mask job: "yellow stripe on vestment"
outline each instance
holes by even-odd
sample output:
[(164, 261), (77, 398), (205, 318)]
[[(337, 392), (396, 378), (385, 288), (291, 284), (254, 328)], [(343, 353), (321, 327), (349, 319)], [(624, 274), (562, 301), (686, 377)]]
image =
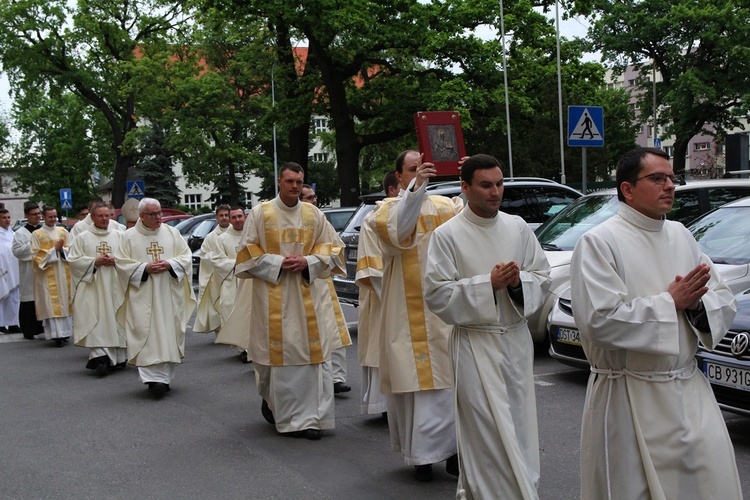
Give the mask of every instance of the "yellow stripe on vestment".
[(346, 322), (343, 316), (341, 308), (338, 304), (338, 299), (332, 279), (328, 278), (327, 282), (332, 301), (333, 301), (333, 307), (339, 333), (341, 339), (342, 345), (347, 345), (350, 343), (350, 339)]
[[(283, 301), (283, 288), (281, 283), (277, 284), (267, 283), (268, 291), (269, 313), (269, 358), (271, 366), (283, 366), (284, 362), (283, 345), (282, 315)], [(266, 245), (267, 253), (272, 254), (280, 255), (280, 240), (276, 210), (272, 202), (266, 202), (262, 204), (263, 214), (263, 222), (265, 233)]]
[(323, 357), (322, 346), (316, 313), (313, 302), (311, 291), (311, 287), (302, 285), (301, 290), (306, 315), (308, 339), (310, 362), (312, 364), (322, 363), (324, 361)]
[(311, 248), (310, 254), (315, 254), (328, 256), (332, 256), (333, 245), (326, 243), (323, 243), (315, 245)]
[(393, 201), (389, 201), (382, 204), (377, 210), (375, 218), (376, 230), (381, 240), (386, 244), (391, 245), (391, 241), (388, 226), (388, 214), (390, 209), (393, 204)]
[(357, 261), (357, 266), (356, 271), (358, 272), (365, 269), (383, 270), (383, 262), (382, 257), (378, 256), (364, 256)]
[[(315, 253), (320, 253), (313, 251), (315, 220), (315, 211), (318, 209), (309, 203), (300, 203), (300, 207), (302, 223), (301, 240), (294, 240), (303, 242), (303, 255), (309, 255)], [(327, 253), (319, 252), (325, 255), (330, 255), (330, 248)]]
[(434, 389), (434, 385), (424, 311), (423, 295), (417, 248), (416, 247), (402, 253), (402, 270), (406, 300), (406, 305), (413, 352), (420, 390), (427, 390)]
[(239, 251), (235, 260), (235, 266), (242, 264), (247, 261), (259, 257), (265, 253), (259, 246), (254, 244), (250, 244), (245, 246)]

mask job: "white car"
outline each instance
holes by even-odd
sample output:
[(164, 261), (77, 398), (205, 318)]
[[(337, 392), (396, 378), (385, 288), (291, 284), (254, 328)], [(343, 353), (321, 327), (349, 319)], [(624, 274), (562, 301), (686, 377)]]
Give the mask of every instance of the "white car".
[[(702, 250), (712, 261), (730, 289), (736, 294), (750, 287), (750, 197), (729, 203), (696, 219), (687, 226), (700, 245)], [(569, 284), (558, 293), (555, 299), (554, 306), (548, 316), (548, 330), (550, 342), (550, 355), (564, 363), (575, 366), (587, 368), (588, 364), (581, 346), (580, 334), (573, 320)]]

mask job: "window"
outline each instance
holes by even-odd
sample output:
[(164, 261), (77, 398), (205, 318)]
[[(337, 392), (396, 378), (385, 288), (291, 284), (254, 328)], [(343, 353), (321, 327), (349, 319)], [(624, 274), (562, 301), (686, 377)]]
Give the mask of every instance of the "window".
[(313, 120), (314, 129), (314, 133), (327, 132), (328, 130), (328, 125), (327, 127), (328, 120), (324, 118), (317, 118)]
[(185, 205), (190, 209), (199, 209), (202, 205), (202, 194), (185, 194), (184, 197)]
[(252, 207), (252, 191), (245, 191), (244, 194), (244, 201), (243, 203), (245, 208), (249, 208), (248, 209)]
[(313, 161), (316, 162), (327, 162), (328, 160), (328, 153), (314, 153), (313, 156)]
[(697, 142), (695, 143), (694, 144), (694, 151), (705, 151), (710, 149), (710, 145), (709, 142)]
[(670, 158), (673, 158), (674, 152), (674, 147), (672, 146), (663, 146), (663, 148), (662, 149), (668, 154)]
[(636, 79), (629, 79), (628, 82), (628, 86), (631, 87), (636, 86), (637, 82)]

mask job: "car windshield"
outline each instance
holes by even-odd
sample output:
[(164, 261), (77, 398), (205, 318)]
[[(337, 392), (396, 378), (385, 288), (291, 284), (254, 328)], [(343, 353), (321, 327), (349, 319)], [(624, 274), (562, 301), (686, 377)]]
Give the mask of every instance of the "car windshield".
[(596, 194), (579, 198), (537, 229), (535, 233), (541, 246), (546, 250), (553, 250), (572, 251), (579, 238), (586, 232), (610, 218), (618, 212), (619, 202), (615, 194)]
[(347, 223), (351, 217), (354, 209), (350, 210), (343, 211), (331, 211), (323, 212), (336, 231), (340, 231), (346, 227)]
[(690, 225), (689, 229), (699, 243), (703, 252), (715, 263), (720, 264), (741, 265), (750, 263), (750, 207), (726, 207), (713, 211)]
[(355, 233), (359, 231), (365, 217), (369, 213), (375, 208), (375, 203), (363, 203), (351, 217), (348, 222), (343, 232), (350, 233)]
[(178, 223), (175, 227), (176, 229), (180, 231), (181, 234), (186, 234), (191, 227), (196, 223), (196, 219), (195, 221), (194, 218), (190, 218), (182, 221)]
[(214, 219), (207, 219), (200, 223), (191, 234), (191, 237), (198, 238), (205, 238), (214, 228), (217, 224), (217, 221)]

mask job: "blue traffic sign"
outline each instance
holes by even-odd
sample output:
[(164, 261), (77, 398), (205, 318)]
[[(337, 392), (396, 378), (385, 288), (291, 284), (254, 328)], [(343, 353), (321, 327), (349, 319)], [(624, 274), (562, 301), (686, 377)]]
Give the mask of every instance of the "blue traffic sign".
[(662, 142), (660, 138), (658, 137), (657, 136), (654, 140), (654, 144), (653, 147), (657, 149), (662, 149)]
[(568, 146), (575, 147), (602, 147), (604, 144), (604, 135), (603, 108), (598, 106), (568, 106)]
[(60, 188), (60, 194), (61, 210), (70, 210), (73, 208), (72, 203), (72, 192), (70, 188)]
[(126, 181), (126, 196), (129, 198), (143, 199), (145, 195), (145, 186), (143, 180), (138, 180), (134, 181)]

